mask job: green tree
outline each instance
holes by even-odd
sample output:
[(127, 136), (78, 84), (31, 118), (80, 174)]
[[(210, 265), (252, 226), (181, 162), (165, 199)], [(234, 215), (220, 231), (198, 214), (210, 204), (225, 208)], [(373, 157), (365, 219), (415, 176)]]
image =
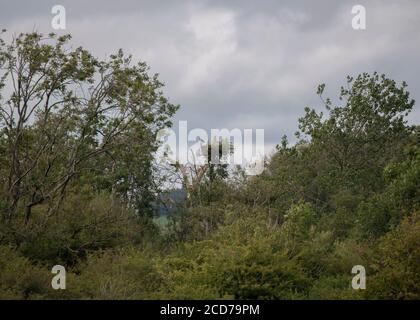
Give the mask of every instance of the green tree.
[(2, 171), (1, 180), (2, 220), (7, 223), (17, 218), (29, 222), (33, 208), (42, 204), (47, 206), (46, 218), (54, 215), (64, 198), (69, 186), (84, 183), (91, 184), (93, 188), (101, 190), (105, 189), (119, 195), (140, 214), (148, 210), (147, 204), (150, 200), (151, 172), (151, 155), (156, 149), (155, 136), (158, 130), (170, 125), (170, 118), (177, 109), (175, 105), (170, 104), (161, 91), (162, 85), (157, 76), (149, 76), (147, 64), (141, 62), (133, 65), (131, 56), (127, 56), (120, 50), (106, 61), (99, 61), (83, 48), (71, 49), (69, 45), (70, 35), (58, 37), (52, 34), (45, 38), (40, 33), (20, 34), (8, 44), (0, 40), (0, 89), (11, 94), (0, 99), (0, 140), (5, 151), (1, 156), (1, 162), (9, 164)]
[(355, 79), (348, 77), (346, 88), (342, 87), (339, 99), (344, 102), (344, 106), (334, 106), (329, 98), (325, 99), (322, 96), (325, 85), (318, 86), (318, 93), (325, 105), (329, 117), (324, 120), (323, 115), (310, 108), (305, 108), (306, 115), (299, 119), (300, 134), (307, 135), (310, 139), (313, 153), (318, 152), (324, 155), (323, 159), (326, 163), (324, 175), (330, 175), (329, 183), (333, 189), (337, 186), (359, 193), (369, 194), (383, 187), (382, 172), (387, 162), (400, 152), (403, 145), (412, 131), (412, 127), (408, 127), (406, 117), (412, 109), (415, 101), (410, 99), (405, 81), (400, 85), (383, 75), (363, 73)]

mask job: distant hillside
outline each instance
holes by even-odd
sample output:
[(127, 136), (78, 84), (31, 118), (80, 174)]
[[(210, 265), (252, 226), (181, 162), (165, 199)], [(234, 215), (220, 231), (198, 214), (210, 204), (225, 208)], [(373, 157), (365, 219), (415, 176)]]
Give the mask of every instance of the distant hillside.
[(154, 203), (154, 207), (156, 216), (166, 216), (176, 211), (178, 206), (185, 201), (186, 193), (184, 189), (172, 189), (165, 192), (159, 195), (159, 199)]

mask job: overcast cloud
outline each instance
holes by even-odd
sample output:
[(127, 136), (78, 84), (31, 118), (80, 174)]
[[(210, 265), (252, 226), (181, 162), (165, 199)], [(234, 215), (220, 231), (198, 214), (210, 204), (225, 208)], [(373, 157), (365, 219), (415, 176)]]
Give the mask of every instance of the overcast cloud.
[[(326, 94), (336, 99), (340, 87), (345, 81), (347, 74), (356, 75), (363, 71), (384, 73), (397, 81), (406, 80), (413, 99), (420, 99), (419, 61), (420, 51), (420, 1), (243, 1), (94, 1), (68, 0), (40, 1), (0, 0), (0, 28), (6, 28), (10, 34), (35, 30), (46, 33), (54, 31), (51, 27), (51, 7), (59, 3), (67, 9), (67, 33), (72, 33), (74, 46), (83, 45), (101, 59), (121, 48), (139, 60), (146, 61), (166, 85), (165, 91), (172, 102), (182, 106), (175, 120), (188, 120), (188, 128), (264, 128), (267, 145), (274, 146), (284, 133), (291, 137), (297, 128), (297, 121), (305, 106), (320, 108), (320, 102), (315, 93), (318, 83), (327, 83)], [(367, 30), (356, 31), (351, 28), (351, 7), (357, 4), (365, 5), (367, 13)], [(417, 105), (409, 119), (418, 121), (420, 113)]]

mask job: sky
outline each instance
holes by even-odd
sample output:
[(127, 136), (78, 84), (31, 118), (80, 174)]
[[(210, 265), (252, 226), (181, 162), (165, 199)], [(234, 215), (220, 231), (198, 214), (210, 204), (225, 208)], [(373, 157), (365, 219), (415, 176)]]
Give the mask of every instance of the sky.
[[(188, 128), (219, 129), (264, 129), (266, 149), (272, 149), (285, 133), (292, 140), (297, 127), (297, 119), (302, 116), (304, 107), (322, 108), (322, 103), (316, 93), (317, 84), (326, 83), (325, 95), (337, 102), (340, 86), (345, 84), (346, 76), (377, 71), (399, 82), (405, 80), (413, 98), (418, 101), (420, 97), (419, 61), (420, 53), (420, 1), (383, 0), (379, 1), (288, 1), (272, 0), (190, 1), (174, 0), (158, 1), (40, 0), (34, 1), (0, 0), (0, 29), (5, 28), (9, 35), (28, 31), (69, 33), (73, 36), (72, 44), (76, 47), (82, 45), (99, 58), (105, 58), (120, 48), (133, 55), (134, 60), (145, 61), (166, 85), (164, 91), (172, 103), (181, 105), (174, 121), (188, 120)], [(50, 11), (55, 4), (66, 8), (66, 30), (55, 31), (51, 25), (53, 15)], [(352, 29), (352, 7), (359, 4), (366, 8), (366, 30)], [(420, 112), (417, 104), (409, 118), (411, 123), (418, 122)]]

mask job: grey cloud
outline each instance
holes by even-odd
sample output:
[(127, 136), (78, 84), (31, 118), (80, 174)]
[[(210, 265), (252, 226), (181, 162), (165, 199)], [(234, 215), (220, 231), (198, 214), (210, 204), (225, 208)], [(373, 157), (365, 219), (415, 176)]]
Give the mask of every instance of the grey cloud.
[[(354, 31), (351, 27), (351, 8), (355, 3), (351, 1), (222, 1), (80, 1), (63, 0), (59, 2), (67, 8), (67, 32), (72, 33), (76, 45), (82, 45), (90, 49), (99, 57), (104, 57), (121, 47), (139, 60), (145, 60), (166, 84), (166, 92), (173, 102), (181, 104), (181, 109), (176, 119), (189, 121), (189, 128), (222, 128), (243, 127), (264, 128), (267, 144), (276, 144), (284, 133), (292, 136), (297, 127), (297, 120), (305, 106), (321, 107), (315, 92), (317, 84), (325, 82), (329, 96), (335, 98), (347, 74), (378, 71), (400, 81), (406, 80), (414, 98), (419, 98), (418, 57), (420, 50), (420, 17), (420, 3), (416, 1), (358, 1), (367, 8), (367, 31)], [(0, 27), (5, 27), (11, 32), (29, 31), (35, 27), (42, 32), (50, 32), (51, 8), (57, 1), (0, 1)], [(412, 121), (419, 118), (420, 112), (417, 106), (411, 116)]]

